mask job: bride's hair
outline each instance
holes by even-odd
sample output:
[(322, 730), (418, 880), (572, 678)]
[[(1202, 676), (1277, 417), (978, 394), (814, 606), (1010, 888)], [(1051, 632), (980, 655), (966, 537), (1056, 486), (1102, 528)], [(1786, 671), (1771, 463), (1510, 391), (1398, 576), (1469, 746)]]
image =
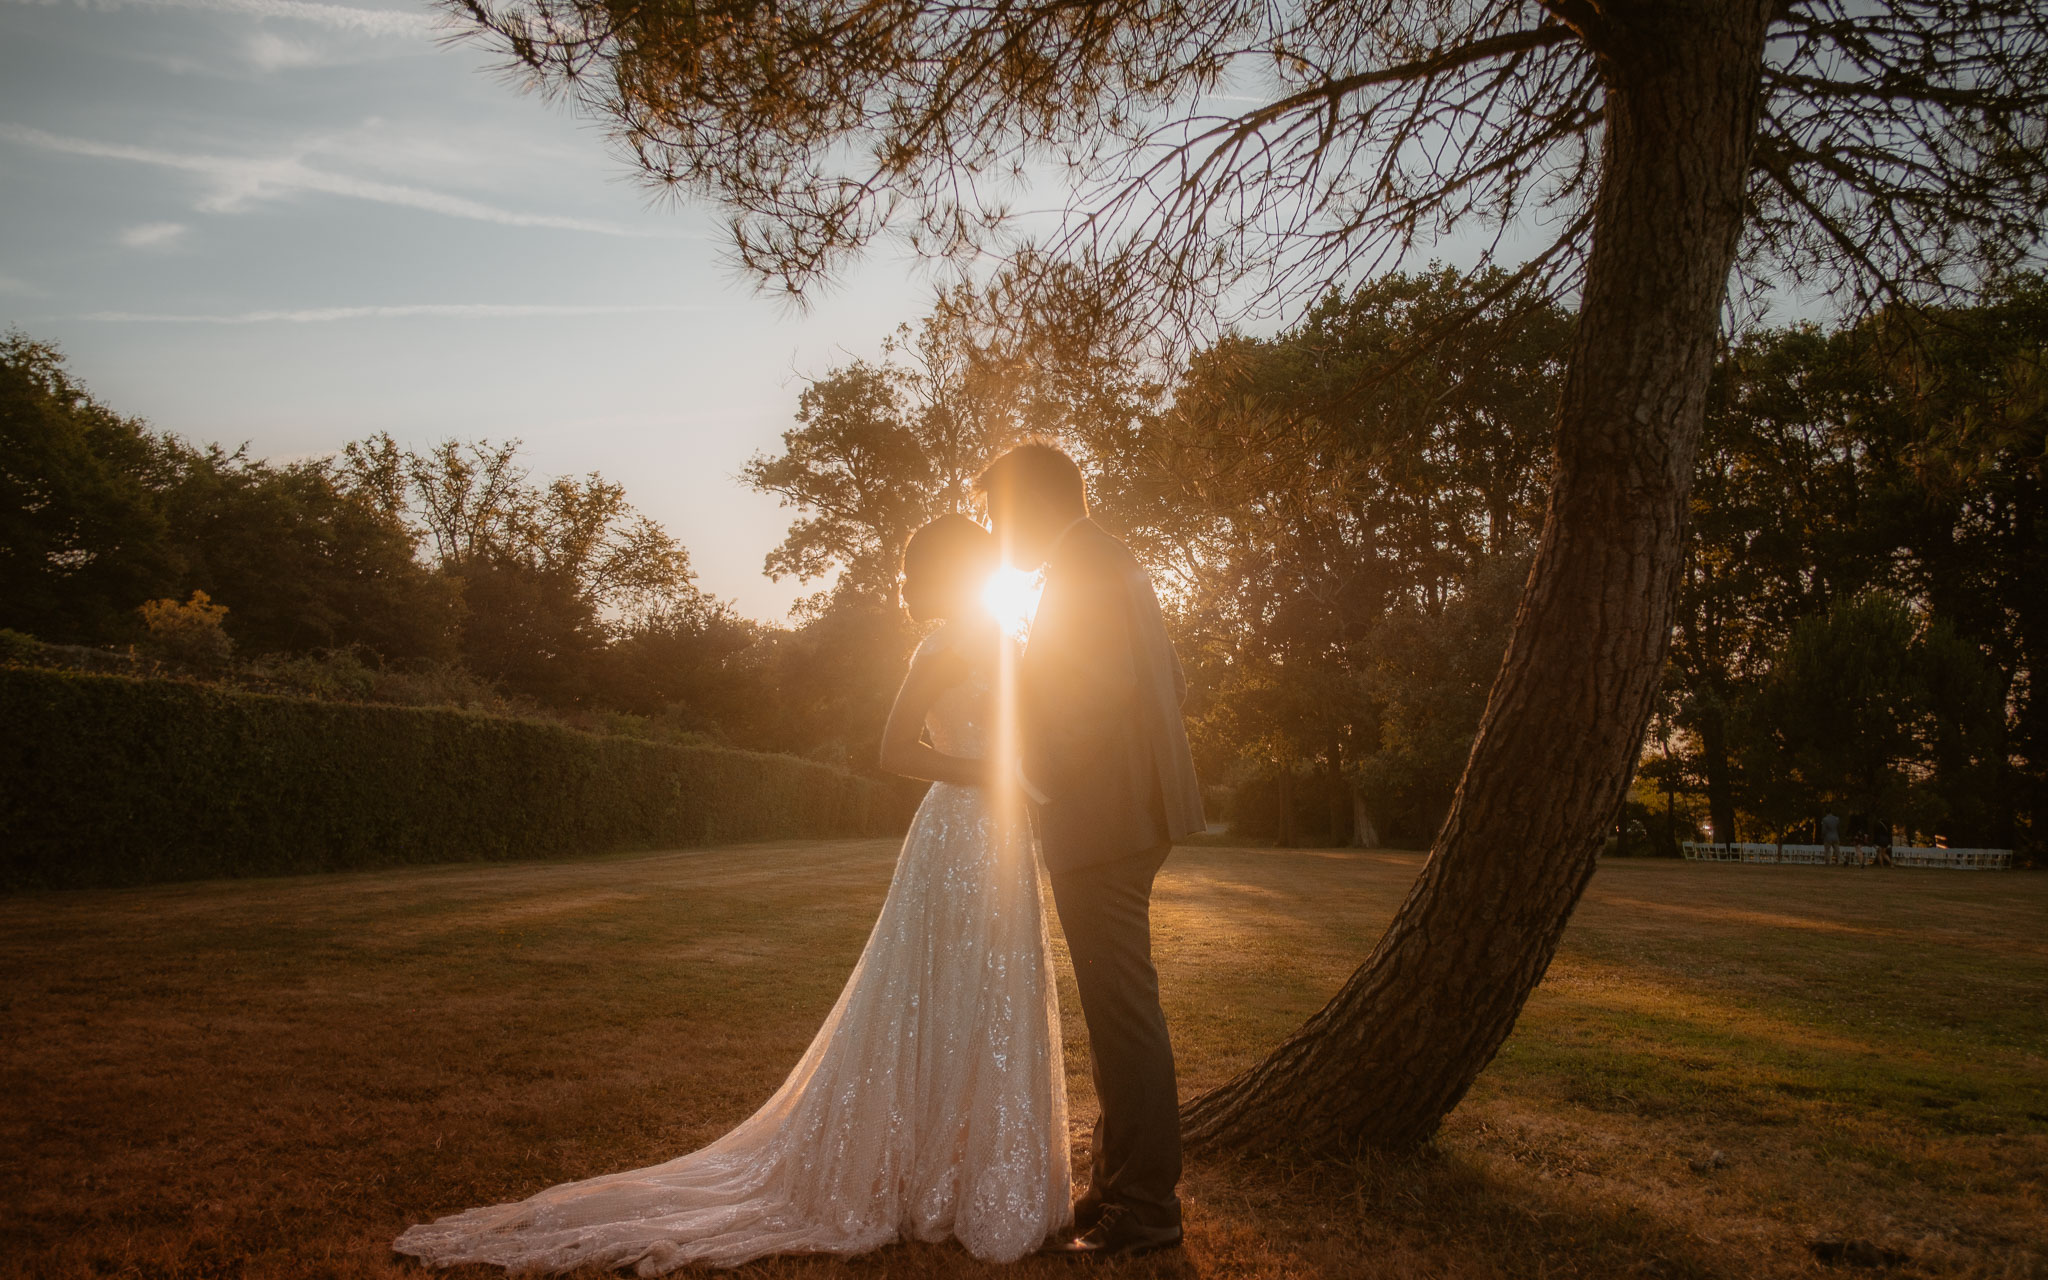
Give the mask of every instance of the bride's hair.
[(1001, 561), (994, 536), (963, 514), (947, 514), (930, 521), (912, 534), (903, 551), (900, 576), (901, 602), (912, 620), (921, 623), (952, 614), (974, 600)]

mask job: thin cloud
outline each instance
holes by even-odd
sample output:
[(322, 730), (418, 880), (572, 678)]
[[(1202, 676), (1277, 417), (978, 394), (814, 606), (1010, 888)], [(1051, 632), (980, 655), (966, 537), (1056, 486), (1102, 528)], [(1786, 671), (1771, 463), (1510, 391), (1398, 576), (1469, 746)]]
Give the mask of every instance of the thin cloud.
[(597, 220), (519, 212), (428, 189), (361, 178), (314, 168), (296, 157), (250, 158), (175, 152), (162, 149), (69, 137), (22, 125), (0, 124), (0, 139), (63, 154), (127, 161), (196, 174), (212, 180), (216, 189), (197, 206), (206, 212), (234, 212), (256, 201), (280, 199), (301, 192), (326, 194), (421, 210), (446, 216), (511, 226), (556, 229), (623, 237), (659, 235)]
[(319, 51), (299, 41), (286, 39), (266, 30), (253, 32), (244, 45), (244, 52), (250, 62), (263, 71), (276, 71), (318, 65), (323, 58)]
[[(190, 10), (306, 22), (342, 31), (375, 36), (431, 39), (447, 29), (443, 20), (432, 15), (396, 10), (373, 9), (303, 0), (71, 0), (78, 8), (108, 10), (129, 8)], [(59, 7), (68, 0), (11, 0), (11, 2), (39, 7)]]
[(118, 238), (122, 245), (132, 248), (150, 248), (166, 246), (181, 238), (188, 229), (184, 224), (159, 222), (138, 225), (122, 231)]
[(471, 319), (528, 318), (538, 317), (559, 318), (627, 314), (695, 312), (709, 309), (702, 304), (515, 304), (464, 303), (458, 304), (417, 304), (262, 310), (228, 314), (194, 314), (103, 311), (81, 315), (82, 320), (116, 323), (239, 325), (274, 323), (304, 324), (366, 319), (413, 318), (419, 317)]
[(22, 297), (47, 297), (47, 291), (17, 277), (6, 275), (0, 275), (0, 295)]

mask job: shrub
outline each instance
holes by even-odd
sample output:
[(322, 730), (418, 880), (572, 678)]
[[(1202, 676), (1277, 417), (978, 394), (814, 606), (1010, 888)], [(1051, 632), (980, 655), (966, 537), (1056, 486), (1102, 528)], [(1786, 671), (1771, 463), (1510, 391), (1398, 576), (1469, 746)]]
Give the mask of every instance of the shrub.
[(225, 665), (232, 652), (233, 642), (222, 626), (228, 607), (214, 604), (205, 591), (195, 590), (187, 602), (161, 598), (146, 602), (137, 609), (147, 630), (142, 647), (153, 656), (204, 671), (216, 670)]
[(32, 636), (15, 630), (0, 628), (0, 665), (37, 665), (45, 660), (44, 651), (46, 647)]
[(372, 701), (418, 706), (451, 707), (496, 714), (510, 714), (519, 709), (493, 684), (456, 663), (437, 663), (414, 668), (382, 669), (376, 671), (370, 695)]
[(221, 876), (271, 875), (415, 863), (553, 857), (769, 838), (888, 834), (902, 830), (919, 789), (864, 778), (792, 757), (592, 735), (554, 724), (450, 710), (339, 703), (233, 691), (188, 682), (0, 667), (0, 887), (102, 886)]
[(373, 698), (379, 673), (364, 662), (354, 649), (342, 648), (274, 657), (250, 668), (251, 673), (288, 691), (326, 700), (363, 701)]

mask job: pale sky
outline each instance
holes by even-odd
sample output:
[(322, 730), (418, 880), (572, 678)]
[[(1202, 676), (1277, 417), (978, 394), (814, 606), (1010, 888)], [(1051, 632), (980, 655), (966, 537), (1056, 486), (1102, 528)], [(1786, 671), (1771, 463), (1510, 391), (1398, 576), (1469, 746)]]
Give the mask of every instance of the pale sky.
[(763, 577), (760, 565), (791, 515), (734, 480), (741, 465), (790, 426), (802, 377), (877, 351), (885, 333), (923, 312), (929, 278), (895, 250), (882, 249), (804, 315), (760, 297), (723, 265), (714, 211), (653, 202), (593, 124), (507, 85), (476, 47), (446, 45), (425, 6), (369, 0), (0, 0), (0, 325), (60, 343), (74, 373), (110, 406), (197, 441), (246, 442), (259, 456), (321, 455), (379, 429), (417, 446), (452, 437), (521, 438), (539, 474), (603, 472), (688, 546), (704, 587), (762, 619), (780, 619), (804, 587)]

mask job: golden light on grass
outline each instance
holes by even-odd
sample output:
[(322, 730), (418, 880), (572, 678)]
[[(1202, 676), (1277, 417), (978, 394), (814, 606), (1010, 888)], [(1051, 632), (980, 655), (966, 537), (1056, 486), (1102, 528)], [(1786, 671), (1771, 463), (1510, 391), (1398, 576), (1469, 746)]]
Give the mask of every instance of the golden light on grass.
[[(0, 1160), (0, 1279), (424, 1280), (388, 1243), (410, 1221), (676, 1155), (715, 1139), (773, 1092), (832, 1006), (872, 927), (899, 853), (897, 840), (774, 843), (547, 863), (451, 866), (0, 897), (0, 968), (9, 992)], [(1364, 1160), (1353, 1166), (1190, 1161), (1186, 1250), (1118, 1265), (1124, 1280), (1582, 1276), (1813, 1277), (1812, 1240), (1866, 1240), (1911, 1254), (1914, 1277), (2042, 1277), (2041, 1187), (2048, 1184), (2048, 1113), (2042, 1106), (2045, 876), (1604, 861), (1516, 1031), (1422, 1161)], [(1154, 898), (1154, 943), (1185, 1096), (1216, 1086), (1260, 1059), (1341, 985), (1412, 887), (1421, 854), (1192, 846), (1175, 851)], [(865, 1259), (781, 1258), (747, 1268), (748, 1280), (1076, 1280), (1071, 1264), (1047, 1258), (985, 1267), (953, 1245), (910, 1244)], [(1077, 1140), (1095, 1112), (1081, 1011), (1054, 931)]]

